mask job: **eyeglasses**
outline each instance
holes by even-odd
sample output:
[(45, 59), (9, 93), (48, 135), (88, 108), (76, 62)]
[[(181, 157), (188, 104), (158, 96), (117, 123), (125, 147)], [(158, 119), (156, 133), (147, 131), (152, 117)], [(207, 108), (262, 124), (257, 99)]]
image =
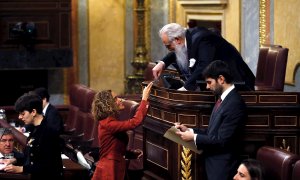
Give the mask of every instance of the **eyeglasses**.
[(7, 143), (5, 142), (13, 143), (15, 141), (12, 139), (2, 139), (1, 138), (0, 143)]
[(170, 48), (173, 42), (173, 40), (168, 43), (170, 44), (164, 44), (164, 45), (167, 49), (171, 49)]

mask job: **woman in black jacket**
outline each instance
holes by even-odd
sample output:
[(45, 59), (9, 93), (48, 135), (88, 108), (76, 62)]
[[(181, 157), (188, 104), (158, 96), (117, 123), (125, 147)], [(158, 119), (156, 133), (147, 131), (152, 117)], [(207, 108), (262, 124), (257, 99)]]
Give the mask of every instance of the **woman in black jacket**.
[(42, 113), (42, 101), (40, 97), (35, 94), (28, 94), (26, 93), (17, 99), (15, 105), (15, 109), (19, 114), (18, 118), (26, 124), (33, 124), (34, 128), (27, 139), (27, 145), (24, 151), (25, 158), (25, 162), (23, 166), (19, 166), (9, 165), (4, 169), (6, 172), (17, 173), (27, 173), (31, 174), (32, 179), (62, 179), (63, 168), (61, 156), (61, 149), (59, 133), (51, 128), (47, 126), (47, 121), (44, 117)]

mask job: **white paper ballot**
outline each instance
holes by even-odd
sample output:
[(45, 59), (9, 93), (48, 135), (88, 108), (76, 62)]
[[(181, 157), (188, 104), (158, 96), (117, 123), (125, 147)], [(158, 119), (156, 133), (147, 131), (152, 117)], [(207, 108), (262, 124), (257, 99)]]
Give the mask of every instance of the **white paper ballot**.
[(176, 132), (180, 130), (174, 127), (176, 126), (173, 126), (165, 132), (164, 137), (185, 147), (188, 148), (193, 151), (199, 154), (203, 153), (202, 152), (202, 150), (198, 150), (194, 142), (195, 141), (185, 141), (180, 138), (176, 133)]
[(89, 164), (87, 162), (83, 155), (79, 150), (77, 153), (78, 164), (79, 163), (80, 164), (87, 169), (90, 169), (91, 168)]
[(64, 159), (69, 159), (69, 157), (64, 154), (61, 154), (61, 158)]

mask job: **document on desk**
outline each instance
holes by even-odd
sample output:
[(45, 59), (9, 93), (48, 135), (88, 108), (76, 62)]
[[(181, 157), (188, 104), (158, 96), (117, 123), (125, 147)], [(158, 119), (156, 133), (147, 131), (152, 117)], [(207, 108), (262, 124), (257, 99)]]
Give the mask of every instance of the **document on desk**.
[(185, 141), (180, 138), (181, 137), (176, 134), (177, 133), (175, 132), (180, 130), (174, 127), (176, 126), (173, 126), (170, 128), (165, 132), (164, 137), (185, 147), (188, 148), (196, 153), (201, 154), (202, 152), (202, 150), (198, 150), (194, 142), (195, 141)]

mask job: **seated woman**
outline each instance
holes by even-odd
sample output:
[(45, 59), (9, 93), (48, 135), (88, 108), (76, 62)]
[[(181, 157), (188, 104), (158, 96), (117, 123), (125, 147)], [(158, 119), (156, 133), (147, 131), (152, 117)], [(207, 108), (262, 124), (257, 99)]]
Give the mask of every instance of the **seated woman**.
[(4, 171), (14, 173), (27, 173), (31, 174), (31, 179), (37, 180), (46, 179), (53, 179), (58, 180), (62, 179), (63, 168), (61, 156), (61, 150), (59, 134), (58, 132), (53, 130), (51, 127), (47, 126), (47, 122), (42, 113), (42, 99), (38, 95), (26, 93), (17, 99), (15, 105), (15, 109), (19, 114), (18, 118), (23, 121), (26, 125), (33, 124), (33, 130), (27, 139), (27, 145), (24, 150), (25, 162), (23, 166), (8, 165), (4, 169)]
[(243, 160), (238, 169), (236, 174), (233, 179), (236, 180), (264, 180), (264, 173), (263, 168), (260, 162), (254, 159), (245, 159), (247, 160)]
[[(133, 118), (126, 121), (119, 121), (116, 117), (119, 111), (125, 107), (122, 103), (122, 99), (118, 98), (115, 93), (109, 90), (101, 91), (96, 94), (92, 103), (92, 112), (94, 119), (99, 121), (98, 130), (99, 148), (100, 146), (99, 155), (100, 157), (93, 175), (92, 180), (109, 179), (120, 180), (124, 180), (126, 167), (126, 163), (125, 159), (126, 149), (128, 141), (128, 137), (126, 133), (127, 130), (133, 129), (142, 123), (142, 121), (147, 114), (148, 106), (148, 97), (149, 97), (151, 88), (153, 83), (151, 81), (148, 86), (144, 88), (141, 102)], [(137, 150), (136, 154), (137, 158), (141, 152)]]

